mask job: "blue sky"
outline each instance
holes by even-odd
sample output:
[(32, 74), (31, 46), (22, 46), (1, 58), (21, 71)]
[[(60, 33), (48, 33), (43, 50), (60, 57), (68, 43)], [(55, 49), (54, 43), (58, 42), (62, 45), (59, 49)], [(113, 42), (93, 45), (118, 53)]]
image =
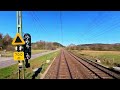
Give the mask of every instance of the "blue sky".
[[(60, 12), (61, 11), (22, 11), (22, 27), (23, 33), (30, 33), (32, 37), (32, 42), (35, 42), (41, 40), (47, 41), (58, 42), (64, 44), (62, 45), (76, 44), (80, 44), (99, 43), (120, 43), (120, 11), (62, 11), (62, 28), (63, 36), (61, 32)], [(4, 34), (4, 36), (7, 32), (11, 37), (14, 37), (17, 31), (16, 16), (16, 11), (0, 11), (0, 32)], [(62, 38), (63, 38), (63, 42), (62, 42)]]

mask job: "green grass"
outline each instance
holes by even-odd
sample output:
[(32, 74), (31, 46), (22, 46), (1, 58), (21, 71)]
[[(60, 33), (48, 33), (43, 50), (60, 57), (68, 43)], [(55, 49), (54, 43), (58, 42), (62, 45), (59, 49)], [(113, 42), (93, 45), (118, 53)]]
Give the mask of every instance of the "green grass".
[(80, 55), (90, 59), (94, 61), (96, 60), (94, 59), (98, 59), (101, 61), (101, 65), (102, 64), (109, 67), (116, 66), (119, 64), (120, 64), (120, 52), (118, 51), (86, 51), (88, 50), (84, 51), (86, 50), (81, 51), (73, 50), (75, 51), (71, 51), (74, 53), (80, 56)]
[[(40, 68), (43, 63), (43, 65), (41, 73), (45, 73), (44, 72), (48, 66), (57, 55), (59, 54), (59, 51), (57, 51), (43, 56), (41, 56), (39, 57), (29, 61), (31, 66), (30, 68), (25, 69), (25, 78), (27, 79), (31, 79), (33, 74), (34, 74), (33, 71), (33, 69), (38, 68)], [(0, 69), (0, 79), (17, 79), (17, 74), (18, 76), (17, 72), (17, 68), (18, 70), (17, 64), (4, 68)], [(50, 60), (50, 63), (48, 63), (47, 65), (46, 60)], [(40, 74), (35, 78), (38, 79), (40, 78)], [(22, 73), (21, 71), (21, 75), (22, 77)]]
[(0, 69), (0, 79), (4, 79), (10, 77), (13, 73), (17, 71), (17, 64), (4, 68)]
[(32, 52), (32, 54), (36, 54), (49, 51), (50, 50), (31, 50)]

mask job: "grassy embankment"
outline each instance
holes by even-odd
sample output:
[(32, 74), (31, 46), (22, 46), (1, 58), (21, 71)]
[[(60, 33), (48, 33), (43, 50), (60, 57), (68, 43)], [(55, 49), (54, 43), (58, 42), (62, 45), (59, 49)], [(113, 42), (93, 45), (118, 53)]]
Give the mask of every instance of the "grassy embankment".
[[(39, 72), (36, 78), (37, 79), (39, 79), (41, 75), (41, 73), (42, 75), (48, 66), (52, 61), (59, 53), (59, 51), (57, 51), (43, 56), (41, 56), (39, 57), (29, 61), (31, 66), (30, 68), (25, 69), (25, 78), (27, 79), (31, 79), (34, 73), (33, 70), (36, 68), (41, 68), (42, 65), (42, 69), (40, 73)], [(17, 71), (18, 69), (17, 64), (4, 68), (0, 69), (0, 79), (17, 79), (18, 77)], [(48, 63), (46, 63), (46, 60), (50, 60), (50, 62)], [(21, 75), (22, 77), (22, 73), (21, 71)]]
[(72, 52), (80, 56), (83, 56), (92, 60), (95, 61), (95, 59), (99, 59), (101, 61), (101, 65), (102, 64), (109, 67), (118, 66), (116, 65), (120, 64), (120, 52), (118, 51), (90, 51), (84, 50), (80, 51), (76, 50), (72, 50)]

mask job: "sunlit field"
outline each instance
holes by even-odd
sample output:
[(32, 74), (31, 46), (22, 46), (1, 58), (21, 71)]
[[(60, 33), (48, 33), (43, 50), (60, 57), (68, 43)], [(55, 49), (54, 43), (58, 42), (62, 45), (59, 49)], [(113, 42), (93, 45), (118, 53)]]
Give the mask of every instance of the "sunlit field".
[(97, 59), (98, 59), (102, 62), (100, 63), (107, 66), (116, 66), (120, 64), (120, 51), (94, 51), (84, 50), (80, 51), (76, 50), (72, 50), (73, 53), (79, 55), (79, 56), (83, 56), (87, 58), (89, 58), (94, 61)]

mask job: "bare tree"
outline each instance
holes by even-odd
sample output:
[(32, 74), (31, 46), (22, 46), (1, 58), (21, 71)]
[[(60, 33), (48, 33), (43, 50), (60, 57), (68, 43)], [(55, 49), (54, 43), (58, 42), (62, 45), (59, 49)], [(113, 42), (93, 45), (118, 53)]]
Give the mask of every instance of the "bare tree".
[(2, 40), (3, 42), (3, 47), (5, 48), (9, 45), (11, 45), (12, 39), (7, 33), (3, 38)]
[(1, 32), (0, 34), (0, 39), (2, 39), (3, 38), (3, 34)]

